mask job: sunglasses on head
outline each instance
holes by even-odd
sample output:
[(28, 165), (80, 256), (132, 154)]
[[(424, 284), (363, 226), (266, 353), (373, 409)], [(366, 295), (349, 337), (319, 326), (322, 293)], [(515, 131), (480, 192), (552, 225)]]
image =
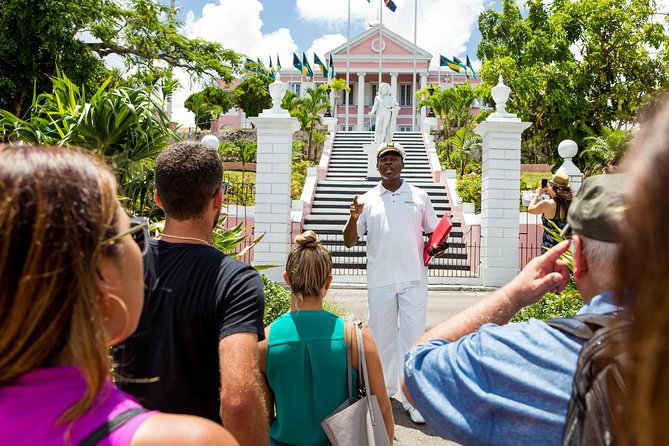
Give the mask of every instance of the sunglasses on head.
[[(223, 181), (221, 184), (220, 188), (222, 191), (222, 195), (225, 195), (228, 187), (228, 182)], [(212, 199), (215, 196), (218, 190), (218, 188), (217, 188), (212, 195)]]

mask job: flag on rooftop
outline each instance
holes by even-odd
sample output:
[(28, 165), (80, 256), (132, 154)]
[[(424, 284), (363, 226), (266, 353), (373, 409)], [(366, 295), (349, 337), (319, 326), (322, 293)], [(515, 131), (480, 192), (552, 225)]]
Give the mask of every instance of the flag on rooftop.
[(446, 66), (448, 67), (452, 70), (456, 72), (460, 72), (460, 65), (459, 65), (451, 60), (442, 55), (440, 55), (440, 66)]
[(302, 72), (306, 77), (314, 79), (313, 78), (313, 72), (305, 53), (303, 51), (302, 66)]
[(277, 66), (276, 69), (277, 73), (280, 73), (281, 69), (281, 65), (278, 53), (277, 55), (277, 59), (276, 57), (277, 62)]
[(302, 63), (297, 55), (294, 52), (293, 57), (293, 65), (298, 71), (303, 72), (303, 68)]
[(469, 58), (467, 54), (466, 59), (466, 66), (471, 70), (472, 76), (475, 80), (476, 78), (476, 74), (472, 66)]
[(317, 55), (318, 54), (314, 53), (314, 65), (318, 65), (321, 71), (321, 73), (324, 78), (328, 78), (328, 71), (325, 65), (320, 59)]
[(394, 0), (384, 0), (384, 2), (387, 8), (391, 10), (393, 12), (395, 12), (397, 7), (393, 1)]

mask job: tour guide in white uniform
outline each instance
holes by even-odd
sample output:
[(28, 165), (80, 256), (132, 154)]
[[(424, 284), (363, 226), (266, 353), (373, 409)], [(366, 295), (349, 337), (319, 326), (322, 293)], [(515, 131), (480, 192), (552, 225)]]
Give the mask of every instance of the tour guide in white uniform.
[[(401, 172), (404, 166), (405, 152), (400, 144), (388, 142), (380, 145), (377, 151), (377, 167), (382, 181), (360, 198), (356, 195), (350, 206), (350, 215), (344, 230), (345, 245), (349, 248), (356, 244), (360, 235), (367, 233), (367, 275), (368, 287), (369, 327), (379, 349), (387, 390), (391, 397), (397, 393), (401, 376), (403, 355), (425, 331), (427, 299), (427, 270), (423, 264), (423, 233), (431, 234), (439, 221), (426, 192), (410, 184), (401, 178)], [(423, 416), (402, 396), (403, 405), (415, 423), (424, 424)]]

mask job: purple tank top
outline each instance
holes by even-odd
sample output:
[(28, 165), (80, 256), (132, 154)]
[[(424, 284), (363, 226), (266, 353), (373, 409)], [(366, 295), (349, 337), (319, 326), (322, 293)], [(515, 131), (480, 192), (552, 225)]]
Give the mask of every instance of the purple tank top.
[[(119, 390), (108, 380), (87, 413), (73, 423), (68, 442), (66, 435), (70, 423), (56, 423), (63, 412), (80, 400), (86, 390), (86, 383), (79, 369), (72, 366), (60, 366), (40, 369), (24, 374), (8, 386), (0, 387), (0, 437), (2, 444), (21, 445), (76, 445), (97, 428), (112, 418), (130, 409), (142, 407), (131, 396)], [(152, 411), (136, 415), (100, 442), (100, 446), (125, 446), (129, 444), (137, 428), (147, 417), (158, 412)]]

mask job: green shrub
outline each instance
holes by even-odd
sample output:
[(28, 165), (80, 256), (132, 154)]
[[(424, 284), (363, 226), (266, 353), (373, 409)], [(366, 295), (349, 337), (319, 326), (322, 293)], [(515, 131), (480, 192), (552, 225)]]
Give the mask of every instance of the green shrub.
[(291, 190), (291, 199), (296, 200), (300, 199), (306, 178), (307, 172), (307, 167), (312, 167), (317, 165), (315, 162), (311, 161), (293, 159), (292, 171)]
[(511, 322), (518, 322), (525, 321), (531, 318), (546, 320), (556, 318), (572, 316), (577, 313), (584, 304), (572, 278), (566, 288), (560, 293), (548, 293), (538, 302), (530, 306), (524, 308), (515, 315)]
[(481, 173), (479, 171), (466, 174), (461, 177), (457, 180), (456, 190), (462, 202), (470, 203), (474, 203), (476, 212), (479, 213), (481, 210)]
[(261, 274), (265, 296), (265, 304), (264, 319), (263, 319), (265, 326), (269, 325), (280, 316), (290, 310), (291, 302), (291, 293), (280, 284), (268, 278), (263, 274)]

